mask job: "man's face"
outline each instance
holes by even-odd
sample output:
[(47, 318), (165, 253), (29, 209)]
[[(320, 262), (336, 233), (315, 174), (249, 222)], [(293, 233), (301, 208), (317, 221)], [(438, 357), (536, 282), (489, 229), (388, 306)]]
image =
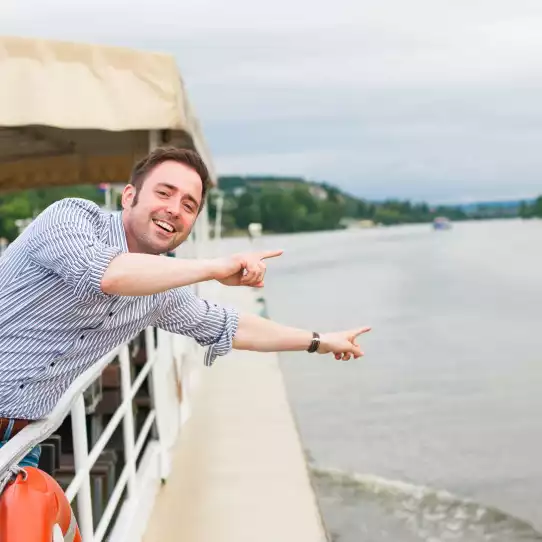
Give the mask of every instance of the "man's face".
[(179, 246), (188, 236), (198, 215), (202, 197), (202, 180), (194, 170), (180, 163), (173, 161), (165, 161), (157, 166), (148, 174), (139, 192), (130, 184), (125, 187), (122, 198), (123, 218), (129, 251), (153, 254), (162, 254)]

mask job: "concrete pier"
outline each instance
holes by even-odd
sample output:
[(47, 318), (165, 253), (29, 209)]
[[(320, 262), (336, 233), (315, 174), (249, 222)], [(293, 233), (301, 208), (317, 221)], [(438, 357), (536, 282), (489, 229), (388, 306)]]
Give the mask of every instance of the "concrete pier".
[[(327, 539), (309, 477), (302, 447), (287, 398), (277, 355), (235, 351), (218, 360), (211, 369), (203, 368), (190, 419), (186, 422), (176, 447), (171, 475), (158, 494), (143, 542), (323, 542)], [(245, 311), (256, 312), (256, 291), (244, 288), (228, 288), (220, 292), (221, 301)]]

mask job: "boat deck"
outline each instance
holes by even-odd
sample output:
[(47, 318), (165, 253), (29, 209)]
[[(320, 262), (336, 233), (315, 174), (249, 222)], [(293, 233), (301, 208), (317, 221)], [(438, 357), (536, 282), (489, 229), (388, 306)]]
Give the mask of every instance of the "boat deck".
[[(184, 426), (176, 446), (171, 475), (159, 491), (143, 542), (167, 541), (208, 542), (324, 542), (327, 538), (309, 476), (303, 450), (287, 398), (277, 355), (235, 351), (223, 358), (218, 358), (212, 369), (203, 369), (191, 416)], [(221, 300), (245, 311), (256, 312), (256, 298), (252, 290), (230, 288)]]

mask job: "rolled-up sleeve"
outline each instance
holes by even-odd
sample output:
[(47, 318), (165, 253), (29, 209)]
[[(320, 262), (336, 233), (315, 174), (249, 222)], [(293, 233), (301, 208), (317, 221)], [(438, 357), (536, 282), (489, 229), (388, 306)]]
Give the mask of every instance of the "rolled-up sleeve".
[(65, 199), (52, 205), (37, 218), (30, 231), (27, 245), (29, 258), (32, 262), (57, 274), (72, 287), (77, 298), (83, 300), (89, 300), (93, 298), (107, 296), (101, 289), (102, 278), (112, 259), (123, 252), (122, 248), (109, 246), (100, 241), (100, 208), (93, 203), (75, 199)]
[(159, 315), (155, 322), (156, 326), (167, 331), (184, 335), (195, 339), (198, 344), (209, 347), (206, 353), (204, 362), (206, 366), (211, 366), (217, 357), (225, 355), (231, 351), (234, 336), (237, 331), (239, 320), (238, 312), (232, 308), (223, 307), (200, 298), (188, 287), (169, 290), (167, 301), (163, 305)]

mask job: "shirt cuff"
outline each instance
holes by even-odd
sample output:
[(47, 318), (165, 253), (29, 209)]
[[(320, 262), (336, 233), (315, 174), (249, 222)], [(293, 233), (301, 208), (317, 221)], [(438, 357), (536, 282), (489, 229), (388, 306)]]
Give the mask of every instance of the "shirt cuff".
[(204, 365), (208, 367), (212, 366), (218, 356), (223, 356), (227, 354), (232, 350), (233, 344), (233, 339), (237, 331), (239, 322), (239, 314), (235, 309), (229, 308), (224, 308), (225, 316), (225, 322), (223, 331), (218, 340), (207, 349), (204, 359)]

